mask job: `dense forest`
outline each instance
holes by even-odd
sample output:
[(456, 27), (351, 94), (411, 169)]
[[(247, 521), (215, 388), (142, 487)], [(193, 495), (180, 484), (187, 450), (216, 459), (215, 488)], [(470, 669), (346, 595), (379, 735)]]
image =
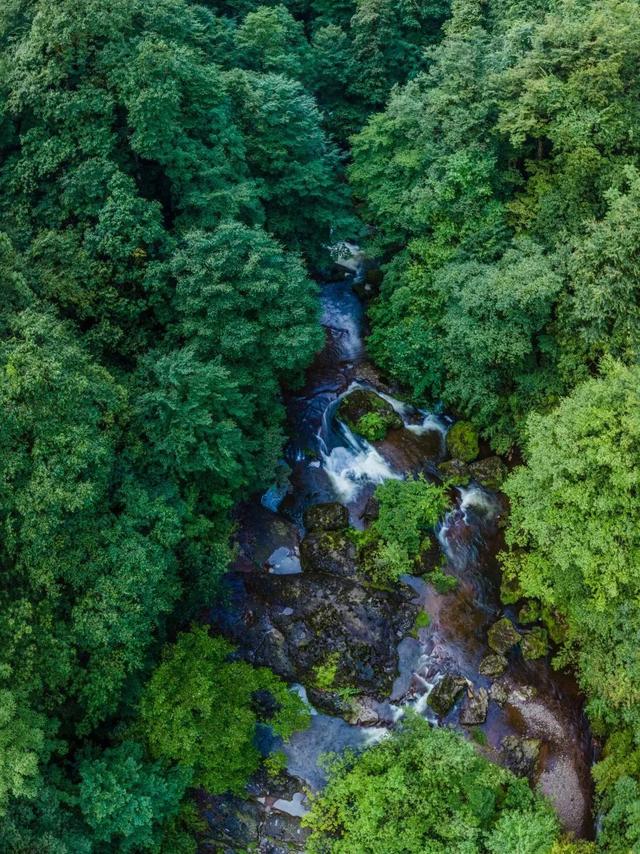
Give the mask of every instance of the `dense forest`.
[[(341, 240), (357, 241), (376, 265), (368, 311), (370, 355), (385, 377), (413, 406), (441, 406), (511, 470), (502, 488), (511, 505), (500, 556), (504, 605), (524, 601), (554, 643), (553, 665), (575, 673), (597, 750), (593, 768), (595, 841), (567, 837), (545, 798), (448, 727), (432, 728), (415, 715), (369, 751), (334, 759), (326, 791), (311, 798), (307, 849), (311, 852), (569, 854), (640, 852), (640, 5), (637, 0), (297, 0), (269, 5), (252, 0), (4, 0), (0, 14), (0, 267), (4, 297), (0, 306), (0, 568), (0, 850), (9, 854), (102, 854), (106, 852), (195, 853), (204, 828), (195, 792), (242, 797), (250, 778), (280, 755), (264, 758), (255, 734), (266, 725), (283, 740), (309, 725), (309, 709), (281, 676), (248, 660), (205, 622), (211, 604), (226, 607), (224, 575), (234, 558), (238, 505), (272, 485), (286, 439), (285, 395), (295, 393), (324, 341), (317, 294), (333, 270), (328, 247)], [(419, 561), (425, 537), (446, 510), (448, 484), (393, 479), (377, 489), (380, 517), (354, 540), (373, 588), (393, 585)], [(385, 435), (380, 413), (370, 413), (360, 432)], [(449, 576), (439, 570), (435, 582), (445, 594)]]

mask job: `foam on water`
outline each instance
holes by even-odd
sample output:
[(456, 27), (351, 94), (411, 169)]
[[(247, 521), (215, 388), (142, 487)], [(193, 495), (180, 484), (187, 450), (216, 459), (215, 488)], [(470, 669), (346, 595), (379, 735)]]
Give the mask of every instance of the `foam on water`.
[(472, 484), (467, 487), (458, 487), (457, 490), (461, 498), (460, 505), (460, 509), (464, 515), (466, 522), (468, 510), (472, 509), (486, 519), (494, 518), (498, 511), (498, 506), (495, 497), (480, 486), (476, 484)]
[(388, 479), (399, 479), (403, 477), (393, 470), (376, 449), (369, 445), (357, 452), (350, 448), (336, 447), (327, 455), (323, 455), (323, 465), (337, 496), (346, 503), (352, 501), (365, 483), (379, 484)]
[(289, 774), (303, 780), (314, 790), (319, 790), (325, 785), (327, 776), (319, 760), (324, 755), (331, 753), (339, 753), (346, 749), (359, 751), (378, 742), (389, 735), (389, 731), (382, 727), (359, 727), (348, 723), (342, 719), (322, 714), (317, 714), (311, 718), (311, 724), (307, 729), (294, 733), (288, 741), (281, 746), (287, 758), (287, 770)]
[(339, 430), (345, 444), (337, 445), (329, 451), (321, 451), (322, 464), (337, 496), (346, 503), (353, 500), (365, 484), (379, 484), (388, 479), (402, 479), (402, 475), (395, 471), (372, 445), (361, 437), (357, 437), (346, 424), (339, 422)]
[[(427, 433), (434, 432), (440, 433), (441, 437), (441, 446), (444, 446), (444, 442), (448, 428), (444, 420), (435, 414), (427, 410), (420, 409), (397, 399), (390, 395), (375, 389), (371, 389), (381, 398), (387, 402), (401, 418), (405, 429), (417, 436), (421, 436)], [(422, 417), (422, 420), (416, 423), (416, 416)]]

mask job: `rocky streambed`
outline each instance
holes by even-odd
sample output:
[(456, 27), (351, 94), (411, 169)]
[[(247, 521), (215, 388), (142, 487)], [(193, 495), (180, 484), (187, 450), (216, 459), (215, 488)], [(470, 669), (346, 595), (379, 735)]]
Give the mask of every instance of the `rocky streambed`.
[[(282, 748), (287, 770), (274, 778), (263, 774), (251, 784), (248, 800), (202, 797), (202, 812), (208, 827), (202, 842), (202, 851), (260, 850), (270, 853), (303, 850), (305, 834), (299, 822), (306, 809), (306, 790), (320, 790), (325, 780), (321, 756), (348, 748), (359, 750), (387, 735), (410, 707), (437, 725), (455, 726), (492, 759), (527, 777), (551, 798), (566, 829), (584, 837), (592, 832), (590, 773), (592, 747), (579, 695), (569, 675), (556, 672), (550, 667), (546, 635), (527, 604), (501, 605), (496, 557), (507, 508), (497, 488), (506, 470), (501, 460), (487, 455), (470, 464), (449, 457), (446, 436), (452, 422), (445, 416), (413, 408), (397, 399), (367, 361), (362, 342), (363, 310), (349, 277), (322, 289), (326, 346), (308, 373), (305, 389), (288, 400), (290, 440), (281, 478), (266, 494), (238, 510), (238, 557), (228, 577), (229, 600), (210, 614), (213, 625), (233, 641), (247, 661), (272, 668), (300, 692), (312, 709), (312, 725), (285, 745), (273, 745), (266, 730), (263, 749)], [(446, 557), (446, 572), (458, 581), (454, 591), (438, 591), (427, 576), (406, 577), (394, 590), (373, 590), (360, 570), (351, 529), (364, 529), (376, 515), (374, 488), (385, 479), (420, 474), (435, 480), (446, 478), (459, 485), (452, 489), (452, 508), (434, 535), (434, 546), (423, 567)]]

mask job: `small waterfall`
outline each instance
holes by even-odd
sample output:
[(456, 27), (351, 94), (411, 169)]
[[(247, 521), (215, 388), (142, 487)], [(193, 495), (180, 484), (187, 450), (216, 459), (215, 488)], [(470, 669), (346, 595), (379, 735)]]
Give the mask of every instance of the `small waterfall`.
[(444, 455), (446, 435), (449, 427), (444, 420), (434, 413), (427, 410), (420, 409), (375, 389), (371, 389), (388, 403), (401, 418), (405, 429), (419, 437), (428, 433), (440, 433), (440, 453)]
[(466, 523), (470, 524), (470, 511), (472, 511), (484, 521), (489, 521), (493, 520), (499, 511), (498, 504), (494, 496), (477, 484), (473, 483), (467, 487), (458, 487), (457, 490), (461, 499), (459, 507), (463, 514)]
[(440, 545), (450, 564), (458, 570), (463, 571), (478, 560), (479, 549), (483, 545), (485, 532), (492, 526), (499, 511), (499, 506), (495, 497), (477, 484), (473, 483), (466, 487), (456, 487), (460, 503), (447, 513), (436, 533)]
[(394, 471), (375, 448), (367, 441), (357, 436), (343, 423), (339, 421), (339, 428), (346, 444), (333, 447), (330, 451), (321, 451), (322, 464), (340, 500), (348, 503), (354, 499), (364, 484), (368, 483), (379, 484), (388, 479), (402, 479), (402, 475)]

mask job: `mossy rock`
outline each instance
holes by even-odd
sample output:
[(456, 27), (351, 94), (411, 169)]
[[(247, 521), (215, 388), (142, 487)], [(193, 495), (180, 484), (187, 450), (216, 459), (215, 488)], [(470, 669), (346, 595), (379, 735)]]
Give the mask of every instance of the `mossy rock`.
[(469, 463), (477, 457), (479, 452), (479, 444), (477, 431), (473, 425), (467, 421), (459, 421), (450, 428), (447, 434), (447, 447), (449, 454), (452, 458), (460, 460), (465, 463)]
[(490, 678), (496, 678), (502, 675), (505, 671), (507, 667), (507, 660), (503, 655), (497, 654), (489, 654), (482, 659), (479, 666), (479, 673), (484, 676)]
[(445, 674), (441, 681), (436, 684), (429, 695), (427, 702), (432, 709), (441, 717), (445, 717), (454, 706), (462, 693), (467, 686), (467, 680), (460, 675), (454, 674)]
[(521, 648), (523, 656), (526, 660), (533, 660), (541, 658), (547, 655), (549, 646), (547, 631), (541, 627), (535, 627), (522, 637), (521, 644)]
[(499, 654), (504, 654), (520, 641), (520, 634), (515, 628), (511, 620), (507, 617), (503, 617), (491, 626), (488, 632), (488, 643), (492, 650)]
[(548, 608), (542, 608), (541, 618), (553, 643), (560, 645), (567, 639), (568, 627), (565, 620), (558, 612), (552, 611)]
[(356, 578), (358, 570), (356, 546), (347, 532), (337, 531), (320, 531), (312, 531), (305, 536), (300, 545), (300, 560), (304, 572), (326, 573), (346, 578)]
[(371, 442), (383, 440), (391, 428), (401, 428), (403, 424), (402, 420), (390, 404), (374, 392), (367, 389), (355, 389), (341, 400), (338, 410), (338, 417), (346, 423), (349, 428)]
[(364, 415), (358, 420), (355, 426), (355, 432), (370, 442), (380, 441), (384, 440), (391, 425), (388, 422), (387, 417), (376, 412), (372, 412)]
[(459, 459), (450, 459), (439, 464), (439, 469), (440, 473), (444, 479), (458, 485), (467, 486), (471, 479), (471, 473), (468, 466)]
[(510, 735), (503, 738), (501, 745), (506, 766), (514, 773), (519, 776), (531, 777), (534, 773), (536, 768), (541, 747), (541, 743), (539, 739), (526, 738), (514, 735)]
[(307, 508), (304, 514), (304, 521), (305, 527), (309, 532), (324, 531), (338, 531), (345, 530), (349, 525), (349, 518), (348, 509), (343, 505), (337, 502), (327, 502), (313, 505)]
[(504, 574), (502, 576), (500, 590), (500, 598), (503, 604), (508, 605), (514, 604), (523, 597), (523, 591), (517, 579), (511, 578)]
[(540, 618), (541, 612), (539, 603), (534, 600), (527, 600), (521, 607), (518, 613), (518, 621), (524, 625), (535, 623)]
[(507, 476), (508, 472), (506, 464), (497, 456), (493, 456), (474, 462), (469, 465), (469, 470), (473, 478), (484, 487), (493, 490), (499, 490)]

